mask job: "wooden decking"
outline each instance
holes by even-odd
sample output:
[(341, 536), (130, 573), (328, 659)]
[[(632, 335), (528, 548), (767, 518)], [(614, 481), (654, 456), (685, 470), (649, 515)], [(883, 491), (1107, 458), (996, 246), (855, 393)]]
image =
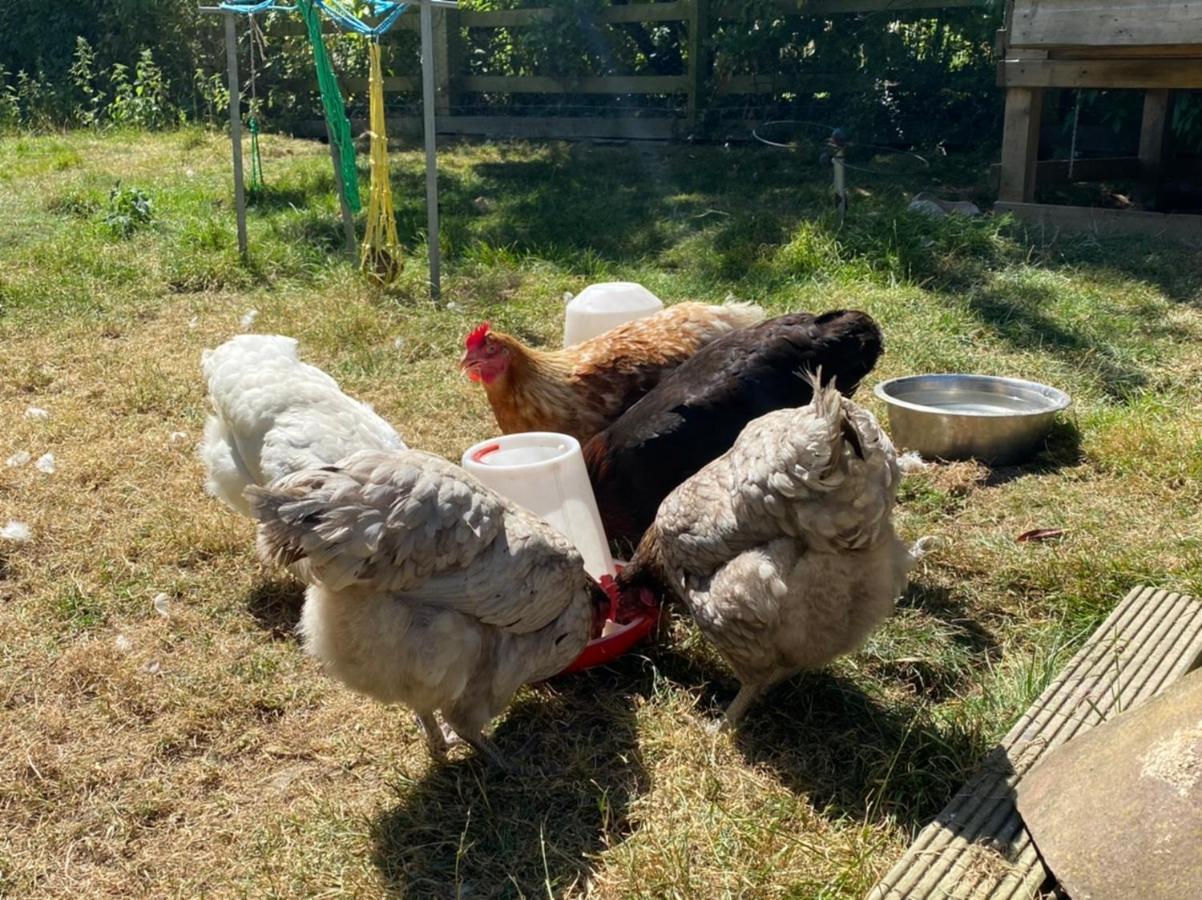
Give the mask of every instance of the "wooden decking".
[(1014, 788), (1025, 772), (1054, 748), (1103, 721), (1150, 698), (1202, 661), (1202, 603), (1186, 595), (1143, 587), (1134, 588), (985, 760), (980, 771), (967, 783), (871, 892), (868, 900), (979, 900), (1016, 900), (1034, 897), (1048, 878), (1015, 807)]

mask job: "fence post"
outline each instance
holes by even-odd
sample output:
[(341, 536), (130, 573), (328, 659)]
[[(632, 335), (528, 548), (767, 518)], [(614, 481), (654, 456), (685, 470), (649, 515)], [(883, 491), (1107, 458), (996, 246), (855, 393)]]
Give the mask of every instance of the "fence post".
[(707, 39), (709, 35), (709, 11), (710, 0), (691, 0), (688, 24), (688, 102), (686, 123), (689, 129), (695, 129), (699, 122), (708, 70), (708, 56)]
[(453, 83), (457, 72), (459, 53), (459, 19), (457, 10), (448, 8), (436, 8), (432, 10), (433, 16), (434, 69), (435, 91), (435, 109), (438, 116), (450, 116), (453, 103)]

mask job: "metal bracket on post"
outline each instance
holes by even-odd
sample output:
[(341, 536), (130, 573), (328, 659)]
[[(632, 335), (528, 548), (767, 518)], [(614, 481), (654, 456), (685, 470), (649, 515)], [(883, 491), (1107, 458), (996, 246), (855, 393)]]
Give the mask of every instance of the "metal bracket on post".
[(240, 87), (238, 75), (237, 50), (237, 40), (234, 13), (226, 11), (224, 15), (229, 103), (230, 130), (233, 158), (235, 204), (237, 223), (237, 236), (239, 253), (245, 262), (248, 252), (248, 245), (241, 137), (240, 100)]

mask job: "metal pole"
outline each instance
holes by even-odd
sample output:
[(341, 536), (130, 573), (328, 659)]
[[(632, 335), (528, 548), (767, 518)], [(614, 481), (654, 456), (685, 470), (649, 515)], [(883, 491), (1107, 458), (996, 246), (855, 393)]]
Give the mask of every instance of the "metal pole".
[(845, 176), (845, 149), (841, 147), (836, 150), (832, 158), (834, 190), (836, 198), (836, 205), (839, 224), (843, 225), (848, 205), (848, 199)]
[(428, 220), (428, 244), (431, 298), (437, 301), (440, 297), (440, 254), (435, 119), (435, 96), (433, 46), (432, 5), (428, 0), (420, 3), (421, 57), (422, 67), (424, 136), (426, 155), (426, 192)]
[(245, 259), (248, 253), (245, 194), (243, 180), (243, 167), (241, 137), (240, 102), (240, 90), (237, 59), (237, 41), (234, 14), (230, 12), (225, 12), (225, 38), (227, 61), (230, 129), (233, 158), (235, 205), (236, 209), (238, 246), (241, 257)]

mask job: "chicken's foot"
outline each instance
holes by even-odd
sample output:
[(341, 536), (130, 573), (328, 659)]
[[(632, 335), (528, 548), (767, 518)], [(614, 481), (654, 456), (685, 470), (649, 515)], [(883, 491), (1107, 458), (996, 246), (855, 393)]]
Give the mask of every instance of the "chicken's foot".
[(446, 761), (449, 742), (446, 727), (440, 724), (433, 713), (415, 713), (416, 720), (423, 733), (431, 755), (435, 761), (442, 762)]
[(742, 684), (739, 692), (725, 712), (719, 724), (720, 731), (733, 729), (742, 718), (750, 707), (759, 697), (762, 692), (762, 687), (758, 685)]

